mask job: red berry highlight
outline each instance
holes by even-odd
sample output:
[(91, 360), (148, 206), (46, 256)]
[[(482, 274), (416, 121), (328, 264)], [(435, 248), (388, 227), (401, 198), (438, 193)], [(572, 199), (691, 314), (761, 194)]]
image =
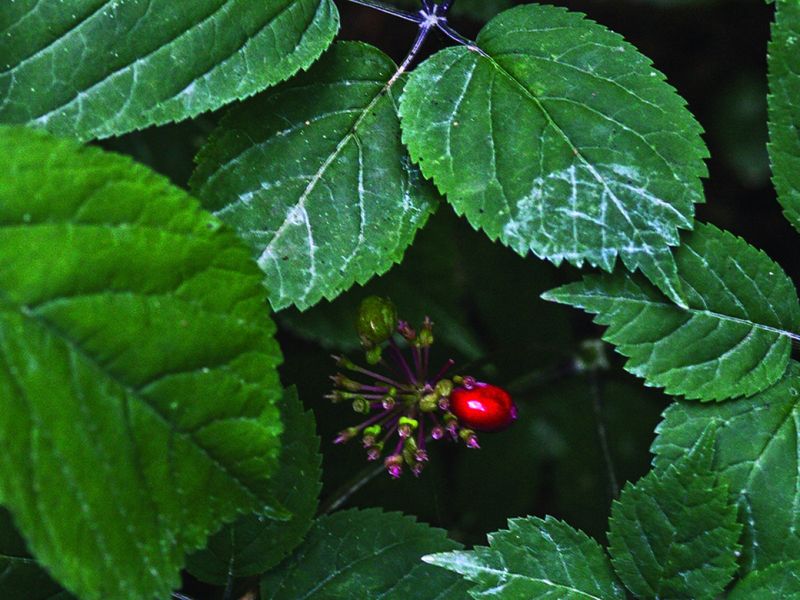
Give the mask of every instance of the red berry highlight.
[(517, 418), (517, 409), (510, 395), (503, 388), (480, 382), (476, 382), (468, 387), (460, 387), (453, 390), (450, 396), (450, 409), (458, 419), (460, 425), (476, 430), (490, 432), (505, 429)]

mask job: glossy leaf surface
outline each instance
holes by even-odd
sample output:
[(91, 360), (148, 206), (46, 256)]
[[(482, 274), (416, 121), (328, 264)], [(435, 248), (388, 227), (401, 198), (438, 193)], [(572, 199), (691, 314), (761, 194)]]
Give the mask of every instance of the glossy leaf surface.
[(534, 517), (509, 520), (509, 528), (488, 535), (490, 547), (477, 547), (471, 551), (457, 551), (430, 555), (423, 558), (427, 562), (459, 573), (468, 580), (478, 584), (469, 591), (474, 598), (587, 599), (624, 599), (625, 594), (602, 547), (586, 535), (550, 517), (544, 520)]
[(491, 21), (476, 39), (485, 56), (461, 47), (445, 48), (413, 71), (401, 100), (403, 138), (426, 177), (432, 178), (451, 204), (475, 226), (524, 255), (531, 251), (558, 264), (565, 260), (579, 266), (588, 263), (611, 271), (618, 255), (629, 269), (639, 269), (680, 304), (682, 295), (669, 247), (679, 244), (678, 229), (691, 229), (695, 203), (704, 201), (700, 178), (705, 175), (706, 149), (699, 136), (701, 128), (686, 109), (684, 102), (645, 57), (618, 35), (576, 13), (559, 8), (532, 4), (508, 10)]
[(772, 40), (769, 46), (769, 78), (770, 94), (768, 98), (770, 139), (769, 149), (773, 170), (773, 178), (780, 202), (789, 221), (800, 231), (800, 136), (798, 132), (800, 120), (800, 3), (793, 0), (778, 0), (776, 4), (775, 22), (772, 28)]
[(361, 43), (341, 43), (334, 46), (312, 70), (230, 112), (198, 157), (199, 166), (190, 184), (207, 207), (235, 229), (251, 247), (265, 275), (275, 309), (293, 305), (303, 310), (324, 298), (332, 299), (354, 283), (364, 283), (377, 273), (383, 273), (401, 259), (404, 251), (436, 206), (436, 198), (413, 167), (401, 142), (395, 99), (401, 83), (386, 87), (396, 68), (392, 60), (375, 48)]
[(242, 511), (269, 508), (281, 426), (275, 401), (280, 389), (275, 366), (281, 361), (258, 270), (237, 238), (182, 191), (128, 159), (20, 128), (0, 128), (0, 153), (8, 159), (0, 177), (0, 368), (0, 494), (37, 559), (67, 588), (82, 598), (165, 597), (178, 583), (185, 552), (203, 546), (209, 534)]
[(262, 515), (254, 514), (241, 517), (233, 524), (227, 525), (209, 539), (207, 547), (189, 558), (187, 568), (193, 575), (204, 581), (225, 585), (229, 578), (241, 578), (257, 575), (276, 565), (300, 543), (310, 527), (317, 509), (321, 475), (321, 457), (319, 453), (319, 439), (315, 431), (316, 425), (313, 412), (304, 410), (295, 388), (284, 391), (281, 413), (284, 430), (281, 440), (281, 459), (273, 480), (276, 500), (292, 514), (288, 521), (270, 519)]
[(767, 390), (753, 397), (715, 406), (699, 406), (683, 402), (675, 403), (665, 412), (663, 421), (657, 429), (659, 435), (653, 445), (656, 467), (669, 464), (692, 448), (702, 431), (711, 424), (717, 427), (714, 469), (729, 484), (731, 497), (739, 506), (739, 521), (744, 524), (742, 565), (745, 572), (765, 568), (776, 562), (795, 559), (800, 553), (800, 512), (796, 507), (800, 506), (800, 463), (796, 452), (800, 442), (797, 424), (800, 420), (800, 365), (793, 361), (783, 380)]
[(635, 484), (627, 483), (619, 499), (613, 503), (609, 535), (609, 551), (616, 571), (633, 595), (643, 598), (662, 598), (685, 597), (710, 600), (721, 593), (731, 579), (737, 567), (738, 543), (741, 525), (736, 522), (736, 507), (729, 499), (727, 484), (718, 482), (711, 466), (713, 455), (713, 431), (705, 431), (690, 454), (668, 466), (662, 471), (654, 470)]
[(376, 509), (342, 511), (319, 519), (309, 533), (305, 541), (288, 560), (262, 578), (262, 599), (281, 600), (340, 598), (365, 598), (385, 600), (404, 600), (411, 597), (421, 600), (466, 599), (465, 586), (459, 578), (421, 562), (420, 558), (423, 554), (454, 549), (459, 545), (447, 539), (445, 532), (417, 522), (412, 518), (395, 513), (384, 513)]
[(620, 353), (630, 358), (624, 368), (645, 379), (649, 385), (664, 387), (667, 393), (685, 396), (690, 399), (719, 400), (756, 393), (777, 381), (785, 371), (791, 354), (792, 338), (800, 329), (800, 304), (793, 284), (780, 267), (765, 254), (738, 238), (711, 225), (698, 224), (676, 252), (676, 261), (689, 308), (678, 308), (642, 278), (622, 273), (585, 277), (582, 281), (547, 292), (543, 298), (579, 307), (597, 315), (595, 322), (609, 326), (603, 339), (615, 345)]
[(84, 139), (107, 137), (158, 124), (185, 119), (251, 95), (308, 67), (330, 43), (338, 28), (338, 13), (332, 0), (192, 0), (184, 3), (171, 0), (71, 0), (67, 2), (40, 2), (36, 0), (16, 0), (0, 6), (0, 123), (25, 123), (45, 128), (54, 133)]

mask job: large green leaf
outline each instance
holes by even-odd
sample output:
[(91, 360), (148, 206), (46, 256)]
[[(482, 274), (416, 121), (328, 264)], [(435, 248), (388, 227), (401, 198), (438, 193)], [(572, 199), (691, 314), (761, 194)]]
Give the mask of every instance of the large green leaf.
[(732, 497), (739, 505), (739, 519), (745, 526), (743, 538), (743, 568), (747, 571), (766, 568), (774, 562), (797, 559), (800, 553), (800, 463), (798, 458), (800, 411), (800, 364), (793, 361), (784, 379), (773, 387), (754, 397), (712, 406), (701, 406), (683, 402), (674, 403), (665, 413), (652, 449), (656, 455), (655, 464), (659, 466), (670, 464), (694, 446), (702, 431), (712, 423), (717, 426), (714, 468), (729, 484)]
[(399, 260), (436, 205), (436, 199), (409, 161), (401, 142), (395, 99), (396, 89), (387, 85), (397, 66), (378, 49), (362, 43), (339, 43), (310, 71), (230, 112), (198, 157), (199, 166), (190, 184), (208, 208), (236, 229), (250, 245), (266, 275), (273, 306), (278, 309), (293, 304), (303, 310), (323, 298), (332, 299), (356, 282), (363, 284), (376, 273), (383, 273)]
[(316, 425), (313, 413), (304, 410), (295, 388), (285, 391), (281, 407), (284, 432), (281, 441), (281, 460), (273, 480), (276, 499), (293, 513), (289, 521), (276, 521), (257, 514), (242, 517), (210, 538), (206, 548), (188, 558), (187, 569), (199, 579), (224, 585), (230, 577), (238, 578), (257, 575), (276, 565), (298, 545), (311, 526), (318, 504), (318, 497), (321, 487), (321, 457), (319, 453), (319, 439), (315, 431)]
[(338, 14), (332, 0), (193, 0), (185, 3), (172, 0), (71, 0), (67, 2), (40, 2), (36, 0), (19, 0), (0, 4), (0, 122), (25, 123), (46, 128), (52, 132), (85, 139), (107, 137), (152, 125), (185, 119), (251, 95), (308, 67), (330, 43), (338, 28)]
[(713, 456), (713, 431), (707, 430), (689, 455), (671, 464), (662, 471), (652, 471), (634, 485), (627, 483), (619, 499), (613, 503), (609, 535), (609, 552), (618, 575), (636, 597), (712, 599), (722, 592), (732, 577), (737, 567), (738, 543), (741, 525), (736, 522), (736, 505), (729, 500), (727, 484), (718, 481), (711, 467)]
[(776, 4), (776, 15), (772, 30), (772, 39), (769, 46), (769, 78), (770, 94), (768, 98), (770, 141), (769, 148), (773, 171), (773, 178), (780, 201), (790, 222), (800, 231), (800, 136), (798, 132), (800, 125), (800, 4), (795, 0), (779, 0)]
[(37, 561), (29, 554), (25, 542), (14, 527), (9, 513), (0, 507), (0, 598), (23, 598), (27, 600), (67, 600), (72, 597), (60, 588), (39, 565)]
[(550, 6), (526, 5), (503, 12), (484, 28), (476, 41), (486, 56), (462, 47), (447, 48), (413, 71), (401, 100), (403, 138), (426, 177), (431, 177), (460, 214), (465, 214), (472, 224), (524, 255), (531, 251), (558, 264), (565, 260), (579, 266), (585, 262), (611, 271), (618, 255), (629, 269), (638, 268), (680, 304), (681, 292), (669, 247), (679, 243), (679, 228), (691, 229), (695, 203), (704, 201), (700, 177), (707, 175), (703, 160), (707, 153), (699, 135), (701, 130), (681, 99), (648, 60), (622, 38), (578, 14)]
[(276, 368), (280, 358), (258, 270), (237, 238), (182, 191), (128, 159), (20, 128), (0, 128), (0, 154), (6, 158), (0, 177), (0, 420), (0, 494), (35, 555), (66, 588), (83, 598), (162, 598), (179, 583), (178, 572), (187, 551), (202, 547), (209, 533), (244, 510), (268, 511), (281, 427), (275, 400), (280, 391)]
[(800, 327), (800, 306), (794, 286), (779, 266), (766, 255), (741, 239), (710, 225), (698, 224), (675, 254), (679, 277), (686, 293), (688, 309), (678, 308), (641, 278), (623, 273), (585, 277), (583, 281), (558, 288), (543, 295), (546, 299), (577, 306), (597, 315), (596, 322), (610, 327), (603, 338), (616, 345), (619, 352), (630, 358), (625, 367), (628, 371), (645, 378), (648, 384), (665, 388), (667, 393), (685, 395), (688, 399), (719, 400), (756, 393), (779, 380), (788, 366), (793, 338)]
[(775, 564), (765, 569), (753, 572), (743, 579), (733, 588), (728, 596), (728, 600), (798, 600), (800, 596), (800, 561), (795, 561)]
[(508, 521), (509, 529), (495, 532), (488, 536), (490, 547), (477, 547), (471, 551), (459, 551), (435, 554), (423, 557), (426, 562), (451, 570), (478, 584), (470, 591), (474, 598), (579, 599), (625, 599), (625, 594), (612, 569), (607, 556), (601, 546), (591, 538), (561, 522), (549, 517), (544, 520), (533, 517), (525, 519), (512, 519)]
[(317, 521), (304, 542), (289, 559), (262, 579), (262, 598), (276, 600), (339, 598), (368, 598), (372, 600), (405, 600), (410, 597), (416, 600), (457, 600), (466, 597), (466, 586), (456, 577), (419, 562), (423, 554), (457, 548), (458, 544), (447, 539), (443, 530), (435, 529), (397, 513), (384, 513), (377, 509), (341, 511), (321, 518)]

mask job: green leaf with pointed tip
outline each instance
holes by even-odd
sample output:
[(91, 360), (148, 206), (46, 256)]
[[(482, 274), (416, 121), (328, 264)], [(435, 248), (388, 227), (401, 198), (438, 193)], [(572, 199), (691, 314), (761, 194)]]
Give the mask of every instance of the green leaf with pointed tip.
[(625, 592), (614, 574), (605, 552), (597, 542), (566, 524), (550, 517), (544, 520), (534, 517), (508, 520), (509, 529), (488, 534), (489, 547), (477, 547), (471, 551), (459, 551), (435, 554), (423, 557), (424, 561), (459, 573), (469, 580), (478, 584), (469, 591), (474, 598), (583, 599), (625, 599)]
[(288, 560), (262, 578), (261, 595), (266, 600), (283, 600), (337, 598), (369, 598), (373, 600), (405, 600), (412, 597), (416, 600), (460, 599), (466, 597), (466, 587), (458, 578), (419, 562), (423, 554), (454, 549), (460, 546), (447, 538), (444, 531), (417, 522), (412, 518), (396, 513), (385, 513), (377, 509), (349, 510), (322, 517), (315, 523), (304, 542)]
[(71, 0), (67, 2), (40, 2), (36, 0), (17, 0), (0, 7), (0, 122), (32, 124), (57, 134), (86, 139), (107, 137), (158, 124), (186, 119), (251, 95), (308, 67), (330, 43), (338, 28), (338, 13), (332, 0), (194, 0), (185, 3), (172, 0)]
[(401, 259), (404, 251), (436, 206), (436, 198), (410, 163), (401, 142), (395, 99), (400, 83), (386, 87), (397, 67), (385, 54), (366, 43), (338, 43), (310, 71), (230, 112), (200, 154), (191, 185), (204, 204), (235, 229), (251, 247), (265, 275), (276, 310), (293, 304), (303, 310), (324, 298), (332, 299), (356, 282), (363, 284), (374, 275), (384, 272)]
[(29, 554), (25, 542), (14, 527), (9, 513), (0, 507), (0, 598), (23, 598), (27, 600), (68, 600), (72, 597), (60, 588), (39, 565), (35, 558)]
[(0, 128), (0, 154), (6, 158), (0, 178), (0, 410), (0, 495), (36, 557), (60, 583), (83, 599), (164, 597), (178, 584), (185, 553), (203, 546), (209, 534), (244, 510), (267, 510), (273, 499), (270, 478), (277, 460), (281, 427), (275, 402), (280, 390), (276, 367), (281, 360), (258, 271), (238, 238), (182, 191), (128, 159), (23, 128)]
[(728, 600), (750, 600), (755, 598), (761, 600), (797, 600), (800, 596), (800, 561), (795, 561), (778, 563), (761, 570), (750, 573), (733, 588), (728, 596)]
[(419, 234), (399, 265), (394, 266), (387, 274), (372, 279), (364, 287), (354, 286), (331, 302), (324, 301), (302, 313), (292, 308), (281, 311), (277, 317), (280, 323), (298, 336), (318, 342), (326, 348), (353, 352), (362, 348), (354, 324), (361, 300), (372, 295), (392, 298), (403, 318), (416, 326), (426, 315), (431, 317), (436, 326), (434, 332), (437, 342), (442, 341), (468, 359), (474, 360), (482, 356), (485, 351), (463, 312), (464, 288), (463, 258), (458, 251), (456, 226), (461, 226), (451, 211), (443, 209), (435, 214)]
[(800, 422), (800, 364), (793, 361), (783, 380), (757, 396), (713, 406), (701, 406), (683, 402), (674, 403), (664, 414), (664, 419), (657, 429), (658, 436), (652, 447), (657, 467), (668, 465), (691, 449), (704, 429), (711, 424), (717, 425), (716, 448), (713, 469), (729, 484), (732, 499), (739, 505), (739, 521), (744, 524), (742, 565), (745, 572), (765, 568), (775, 562), (796, 559), (800, 552), (800, 465), (797, 452), (800, 441), (798, 426)]
[(281, 460), (273, 480), (276, 498), (282, 506), (289, 507), (293, 516), (287, 521), (276, 521), (257, 514), (247, 515), (228, 525), (211, 537), (206, 548), (188, 558), (187, 568), (194, 576), (204, 581), (225, 585), (229, 577), (241, 578), (260, 574), (275, 566), (299, 544), (311, 526), (318, 504), (318, 497), (321, 487), (321, 459), (315, 419), (312, 411), (305, 411), (294, 387), (284, 392), (281, 414), (284, 430), (281, 440)]
[(769, 148), (773, 171), (773, 180), (787, 219), (800, 231), (800, 133), (800, 38), (800, 4), (795, 0), (781, 0), (776, 3), (776, 10), (768, 56), (770, 93), (768, 97), (770, 142)]
[(504, 12), (484, 27), (476, 41), (486, 56), (463, 47), (445, 48), (413, 71), (401, 100), (403, 138), (426, 177), (432, 178), (449, 202), (475, 226), (524, 255), (531, 251), (558, 264), (565, 260), (580, 267), (584, 262), (611, 271), (618, 255), (629, 269), (639, 268), (679, 304), (682, 294), (669, 247), (679, 244), (678, 228), (691, 229), (695, 203), (704, 201), (700, 177), (705, 176), (706, 149), (699, 135), (701, 130), (681, 99), (648, 60), (616, 34), (576, 13), (550, 6), (525, 5)]
[(616, 572), (631, 592), (638, 598), (680, 598), (709, 599), (722, 592), (736, 571), (739, 546), (737, 541), (743, 527), (736, 521), (736, 505), (728, 499), (728, 486), (718, 481), (711, 467), (713, 457), (714, 431), (711, 427), (702, 433), (699, 441), (688, 455), (659, 471), (653, 470), (635, 484), (627, 483), (619, 498), (613, 502), (609, 534), (609, 551)]
[(677, 307), (641, 278), (623, 273), (585, 277), (583, 281), (552, 290), (543, 295), (545, 299), (576, 306), (598, 315), (594, 321), (610, 327), (603, 338), (617, 347), (618, 352), (630, 358), (625, 367), (628, 371), (645, 379), (649, 385), (664, 387), (667, 393), (707, 401), (754, 394), (779, 380), (788, 366), (793, 338), (800, 327), (800, 306), (794, 286), (783, 270), (766, 255), (739, 238), (712, 226), (698, 223), (676, 252), (676, 262), (689, 307), (684, 309)]

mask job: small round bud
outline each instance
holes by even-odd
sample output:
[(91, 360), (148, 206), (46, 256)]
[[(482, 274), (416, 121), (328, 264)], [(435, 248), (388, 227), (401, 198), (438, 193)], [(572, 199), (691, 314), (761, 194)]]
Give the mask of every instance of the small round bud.
[(369, 401), (362, 397), (358, 397), (353, 400), (352, 407), (355, 413), (365, 414), (370, 412), (371, 406)]
[(440, 426), (436, 426), (432, 428), (431, 433), (431, 437), (435, 440), (439, 440), (443, 438), (445, 434), (445, 430)]
[(382, 405), (385, 410), (389, 410), (395, 406), (396, 402), (394, 398), (390, 396), (386, 396), (382, 401)]
[(388, 340), (394, 332), (397, 325), (397, 312), (395, 306), (389, 299), (376, 296), (369, 296), (362, 301), (359, 308), (357, 320), (357, 329), (362, 345), (365, 349), (370, 349)]

